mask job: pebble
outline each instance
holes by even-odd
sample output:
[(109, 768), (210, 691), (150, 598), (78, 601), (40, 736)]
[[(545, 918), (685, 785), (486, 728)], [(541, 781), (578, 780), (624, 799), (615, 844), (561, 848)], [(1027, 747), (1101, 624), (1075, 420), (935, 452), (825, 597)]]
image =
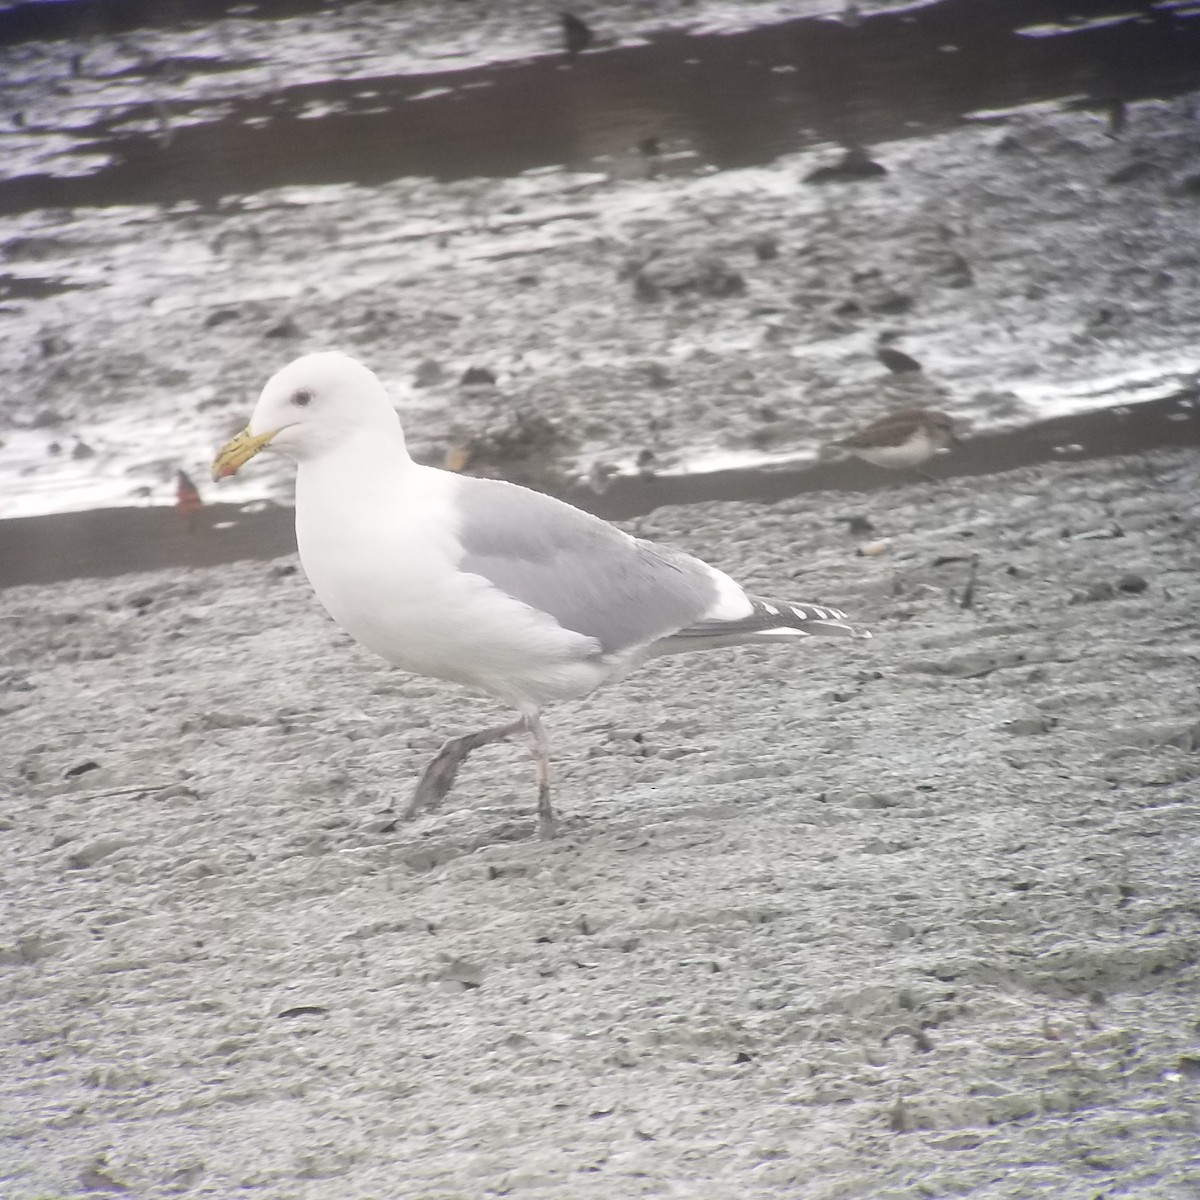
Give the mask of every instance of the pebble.
[(1113, 584), (1106, 580), (1095, 582), (1073, 592), (1070, 599), (1070, 604), (1088, 603), (1109, 600), (1115, 597), (1116, 590)]
[(1000, 728), (1005, 732), (1014, 736), (1029, 736), (1043, 734), (1051, 730), (1057, 723), (1055, 718), (1043, 715), (1015, 718), (1002, 722)]
[(264, 334), (265, 338), (278, 339), (291, 339), (301, 337), (301, 331), (295, 322), (290, 316), (267, 329)]
[(447, 960), (434, 977), (440, 981), (459, 985), (465, 991), (482, 987), (485, 973), (482, 964), (458, 957)]
[(97, 838), (71, 853), (67, 859), (67, 868), (73, 870), (85, 869), (95, 865), (117, 851), (131, 845), (127, 839), (115, 836)]
[(779, 251), (779, 245), (777, 239), (771, 236), (764, 236), (755, 241), (753, 247), (755, 255), (759, 261), (769, 261), (778, 257)]
[(898, 374), (920, 372), (922, 368), (921, 364), (914, 358), (904, 352), (888, 346), (879, 346), (876, 350), (876, 358), (890, 371)]
[(414, 374), (413, 387), (422, 388), (433, 386), (441, 382), (444, 377), (444, 372), (441, 366), (437, 361), (427, 357), (419, 363)]
[(67, 769), (64, 773), (64, 778), (77, 778), (89, 772), (100, 769), (100, 764), (93, 760), (86, 760)]
[(744, 277), (718, 256), (709, 254), (678, 253), (656, 257), (645, 263), (634, 275), (635, 291), (639, 298), (648, 299), (657, 298), (662, 291), (678, 294), (692, 291), (715, 298), (724, 298), (742, 294), (746, 287)]
[(871, 158), (862, 147), (850, 147), (837, 163), (818, 167), (805, 176), (805, 182), (819, 184), (834, 182), (846, 182), (881, 177), (888, 174), (887, 168)]
[(496, 376), (491, 370), (485, 367), (469, 366), (464, 372), (460, 379), (460, 386), (488, 386), (495, 385), (497, 381)]

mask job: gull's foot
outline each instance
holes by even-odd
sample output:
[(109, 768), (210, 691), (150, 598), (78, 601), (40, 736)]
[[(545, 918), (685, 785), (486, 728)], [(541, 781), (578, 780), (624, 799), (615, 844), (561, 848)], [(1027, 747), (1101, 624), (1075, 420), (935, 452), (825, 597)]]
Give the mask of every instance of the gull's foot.
[(447, 740), (424, 771), (403, 814), (409, 820), (423, 811), (436, 811), (453, 785), (460, 764), (475, 749), (510, 737), (526, 728), (523, 719), (506, 725), (494, 727)]
[(437, 811), (454, 783), (460, 763), (467, 755), (461, 748), (461, 739), (451, 739), (445, 743), (423, 773), (414, 790), (403, 815), (408, 820), (425, 811)]

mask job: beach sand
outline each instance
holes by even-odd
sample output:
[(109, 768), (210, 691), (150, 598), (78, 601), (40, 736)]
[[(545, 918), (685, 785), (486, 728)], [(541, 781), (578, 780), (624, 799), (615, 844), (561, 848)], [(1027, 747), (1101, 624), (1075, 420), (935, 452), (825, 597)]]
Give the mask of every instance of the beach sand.
[[(0, 1193), (25, 1200), (123, 1184), (136, 1197), (257, 1195), (277, 1197), (776, 1197), (1193, 1197), (1200, 1194), (1197, 851), (1200, 464), (1193, 449), (1162, 451), (873, 493), (658, 510), (635, 527), (700, 554), (763, 593), (835, 603), (875, 630), (875, 640), (721, 651), (654, 662), (614, 688), (549, 712), (563, 833), (549, 844), (535, 838), (533, 768), (522, 745), (494, 747), (469, 761), (444, 811), (399, 826), (387, 815), (444, 736), (494, 720), (497, 707), (450, 686), (402, 676), (355, 646), (318, 609), (292, 557), (0, 592), (3, 931), (0, 1108), (5, 1114)], [(852, 538), (850, 516), (870, 519), (876, 532)], [(962, 605), (975, 555), (973, 601)]]

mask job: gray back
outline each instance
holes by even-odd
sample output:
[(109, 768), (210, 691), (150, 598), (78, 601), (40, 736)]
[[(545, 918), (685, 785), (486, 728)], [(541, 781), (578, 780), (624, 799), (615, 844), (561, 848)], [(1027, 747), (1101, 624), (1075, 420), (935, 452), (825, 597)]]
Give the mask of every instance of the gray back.
[(717, 598), (717, 587), (706, 565), (689, 556), (646, 541), (632, 539), (601, 520), (554, 499), (502, 481), (465, 478), (454, 497), (460, 513), (459, 535), (465, 551), (459, 567), (483, 577), (505, 593), (555, 618), (565, 628), (597, 639), (606, 655), (646, 645), (703, 619)]

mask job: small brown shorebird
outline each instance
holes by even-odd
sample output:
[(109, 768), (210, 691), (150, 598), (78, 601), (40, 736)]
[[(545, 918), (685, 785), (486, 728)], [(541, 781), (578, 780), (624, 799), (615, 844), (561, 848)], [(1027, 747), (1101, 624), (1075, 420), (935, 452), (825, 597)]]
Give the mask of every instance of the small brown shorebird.
[(876, 421), (857, 432), (833, 444), (870, 464), (893, 470), (918, 468), (941, 450), (959, 442), (954, 430), (954, 421), (947, 413), (936, 410), (918, 408), (900, 411)]
[(180, 468), (176, 473), (176, 496), (175, 505), (176, 509), (184, 519), (190, 532), (194, 532), (198, 515), (203, 506), (203, 502), (197, 487), (187, 474)]

